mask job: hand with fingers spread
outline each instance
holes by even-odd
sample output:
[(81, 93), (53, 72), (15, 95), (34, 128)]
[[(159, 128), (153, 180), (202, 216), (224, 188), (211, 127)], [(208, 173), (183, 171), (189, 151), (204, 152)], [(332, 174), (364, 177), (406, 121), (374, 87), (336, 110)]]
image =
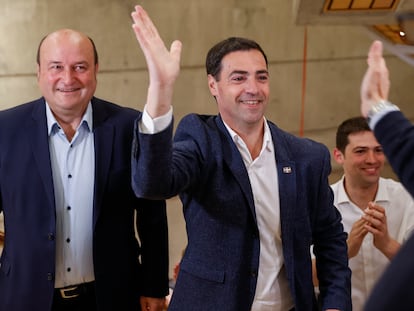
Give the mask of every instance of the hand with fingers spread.
[(152, 118), (165, 114), (170, 108), (172, 100), (173, 88), (175, 82), (179, 74), (180, 68), (181, 49), (182, 45), (180, 41), (176, 40), (171, 45), (170, 50), (167, 49), (156, 28), (145, 10), (141, 6), (137, 5), (131, 15), (134, 22), (132, 26), (137, 39), (144, 54), (147, 64), (149, 72), (149, 79), (150, 83), (148, 91), (147, 104), (146, 109)]
[(390, 86), (389, 73), (384, 59), (382, 54), (383, 48), (381, 41), (374, 41), (370, 48), (367, 61), (368, 64), (368, 68), (364, 76), (361, 87), (361, 112), (364, 117), (367, 117), (368, 112), (371, 108), (374, 105), (382, 100), (387, 100)]
[(390, 259), (394, 256), (400, 247), (400, 243), (399, 243), (390, 237), (388, 230), (386, 213), (384, 208), (372, 202), (370, 202), (367, 209), (365, 210), (365, 214), (362, 218), (367, 222), (364, 226), (367, 231), (373, 234), (374, 240), (374, 246), (382, 252), (386, 256)]
[(361, 218), (354, 223), (348, 237), (347, 243), (348, 247), (348, 257), (351, 258), (357, 255), (361, 247), (363, 241), (365, 237), (368, 232), (366, 228), (365, 227), (366, 222), (367, 221), (362, 218)]

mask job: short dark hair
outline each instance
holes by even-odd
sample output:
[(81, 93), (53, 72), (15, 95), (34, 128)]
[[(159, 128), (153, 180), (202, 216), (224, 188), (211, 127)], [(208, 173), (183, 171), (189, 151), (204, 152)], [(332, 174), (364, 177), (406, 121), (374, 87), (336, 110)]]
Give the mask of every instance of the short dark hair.
[(354, 117), (346, 120), (342, 122), (339, 126), (337, 130), (336, 137), (336, 147), (343, 153), (345, 152), (345, 148), (349, 143), (349, 135), (351, 134), (363, 132), (367, 131), (371, 131), (371, 130), (365, 118), (363, 117)]
[(206, 59), (206, 70), (208, 75), (211, 75), (218, 81), (220, 77), (219, 77), (222, 67), (222, 59), (228, 54), (232, 52), (241, 51), (256, 50), (260, 51), (264, 58), (267, 66), (268, 62), (267, 57), (263, 50), (258, 43), (252, 40), (244, 38), (238, 37), (231, 37), (222, 41), (221, 41), (215, 45), (208, 51)]
[[(44, 36), (41, 40), (38, 46), (36, 57), (36, 61), (39, 66), (40, 64), (40, 50), (42, 45), (44, 41), (49, 35), (49, 34), (45, 36)], [(88, 38), (92, 45), (93, 49), (94, 57), (94, 61), (95, 65), (97, 65), (99, 61), (98, 57), (98, 53), (94, 42), (89, 36)]]

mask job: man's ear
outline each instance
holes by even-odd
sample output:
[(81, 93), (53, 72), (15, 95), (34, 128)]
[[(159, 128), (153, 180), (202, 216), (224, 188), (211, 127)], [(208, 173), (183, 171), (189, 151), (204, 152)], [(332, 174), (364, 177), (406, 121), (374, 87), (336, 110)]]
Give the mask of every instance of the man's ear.
[(210, 92), (214, 97), (216, 96), (218, 91), (217, 90), (217, 82), (215, 78), (210, 74), (209, 74), (207, 78), (208, 78), (208, 85)]
[(333, 153), (333, 157), (335, 161), (339, 164), (343, 164), (344, 160), (344, 155), (338, 148), (334, 148)]

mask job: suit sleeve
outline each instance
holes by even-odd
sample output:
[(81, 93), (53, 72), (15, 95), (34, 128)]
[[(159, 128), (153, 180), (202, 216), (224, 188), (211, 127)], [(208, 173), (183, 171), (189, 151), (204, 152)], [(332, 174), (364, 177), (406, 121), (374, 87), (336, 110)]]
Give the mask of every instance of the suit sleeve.
[(347, 235), (344, 231), (340, 214), (333, 204), (333, 194), (328, 181), (328, 176), (330, 172), (330, 164), (329, 151), (324, 152), (323, 172), (321, 176), (318, 198), (319, 205), (315, 216), (314, 225), (314, 250), (316, 257), (320, 294), (323, 310), (330, 308), (346, 311), (351, 310), (351, 272), (348, 266), (347, 245), (346, 243)]
[(173, 143), (173, 122), (164, 130), (155, 134), (149, 134), (139, 133), (137, 121), (135, 127), (132, 154), (132, 187), (137, 197), (151, 199), (167, 199), (177, 195), (182, 192), (200, 179), (201, 174), (200, 169), (203, 165), (203, 161), (205, 157), (200, 150), (205, 148), (201, 148), (198, 141), (207, 142), (204, 126), (194, 114), (183, 118), (177, 127)]
[(177, 192), (170, 193), (164, 184), (171, 184), (171, 168), (173, 123), (172, 123), (164, 130), (159, 133), (151, 134), (144, 134), (139, 131), (139, 124), (137, 121), (135, 124), (131, 163), (132, 171), (132, 187), (137, 197), (151, 199), (166, 199), (177, 194)]
[[(414, 251), (414, 236), (412, 235), (403, 245), (381, 277), (378, 281), (366, 303), (364, 310), (369, 311), (410, 310), (414, 309), (414, 297), (412, 294), (412, 277), (414, 274), (414, 266), (412, 258)], [(385, 154), (393, 169), (402, 183), (411, 195), (414, 196), (414, 167), (412, 159), (414, 152), (414, 127), (408, 119), (399, 111), (395, 111), (387, 114), (379, 120), (374, 129), (375, 136), (383, 147)]]
[(385, 115), (384, 117), (379, 120), (374, 129), (375, 135), (379, 142), (382, 146), (385, 154), (393, 169), (404, 186), (413, 197), (414, 195), (414, 167), (412, 159), (414, 152), (414, 126), (404, 116), (400, 111), (395, 111)]
[(412, 258), (414, 251), (414, 235), (403, 245), (381, 277), (376, 284), (367, 301), (364, 308), (365, 311), (378, 311), (401, 310), (414, 310), (414, 296), (412, 293), (412, 287), (414, 271), (414, 266)]

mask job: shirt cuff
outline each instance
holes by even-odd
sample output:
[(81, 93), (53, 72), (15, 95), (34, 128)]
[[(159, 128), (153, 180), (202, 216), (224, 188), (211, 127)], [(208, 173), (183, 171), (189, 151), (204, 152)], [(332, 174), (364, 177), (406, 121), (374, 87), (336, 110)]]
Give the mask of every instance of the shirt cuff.
[(395, 106), (392, 106), (385, 108), (379, 112), (374, 114), (369, 120), (369, 128), (370, 126), (371, 130), (375, 130), (374, 129), (376, 125), (379, 121), (382, 118), (387, 114), (394, 111), (398, 111), (399, 109)]
[(151, 117), (148, 113), (145, 105), (143, 113), (142, 118), (139, 122), (139, 129), (140, 133), (147, 134), (154, 134), (158, 133), (162, 131), (168, 127), (172, 120), (173, 114), (173, 110), (171, 106), (169, 110), (166, 114), (160, 116), (153, 119)]

